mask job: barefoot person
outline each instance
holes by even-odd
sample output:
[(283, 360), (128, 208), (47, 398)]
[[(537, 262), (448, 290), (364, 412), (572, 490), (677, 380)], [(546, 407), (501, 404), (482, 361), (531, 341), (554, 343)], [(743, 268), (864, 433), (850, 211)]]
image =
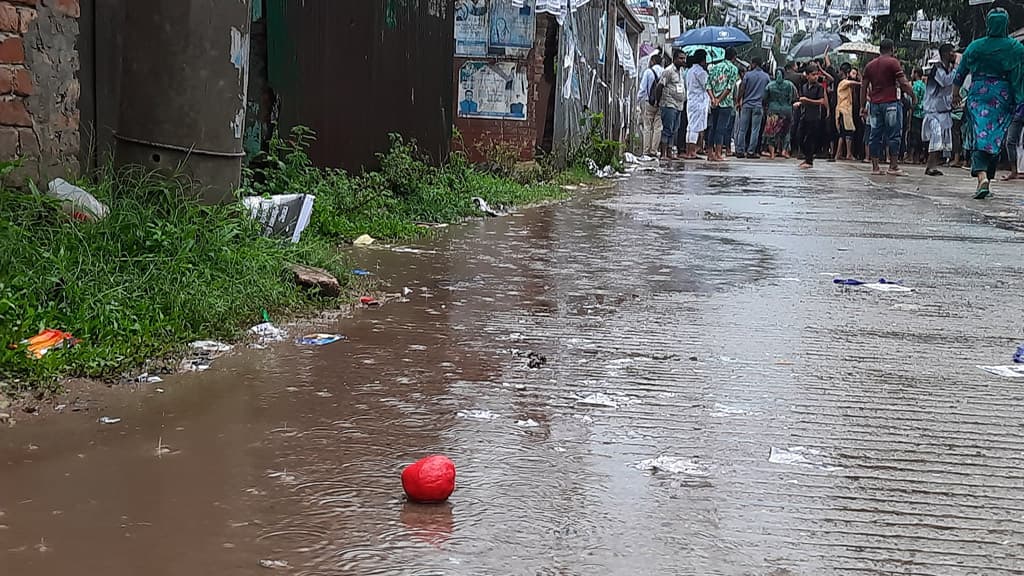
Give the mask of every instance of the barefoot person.
[(890, 165), (887, 174), (895, 176), (905, 176), (899, 166), (899, 161), (903, 128), (903, 112), (897, 87), (901, 88), (904, 94), (913, 95), (913, 88), (906, 77), (901, 62), (893, 56), (894, 44), (890, 38), (881, 41), (880, 50), (881, 55), (870, 62), (864, 70), (861, 92), (861, 101), (866, 103), (861, 115), (869, 119), (871, 127), (870, 152), (874, 175), (882, 175), (879, 160), (887, 151)]
[(790, 155), (791, 128), (793, 123), (794, 110), (793, 105), (798, 97), (796, 86), (791, 81), (787, 79), (782, 69), (776, 69), (775, 80), (767, 86), (765, 94), (768, 115), (765, 127), (765, 136), (770, 158), (774, 160), (777, 154), (788, 159)]
[(802, 149), (804, 156), (804, 162), (798, 167), (802, 169), (808, 169), (813, 167), (815, 157), (828, 133), (825, 123), (825, 119), (828, 109), (828, 100), (821, 79), (822, 74), (818, 65), (812, 62), (808, 64), (805, 70), (806, 81), (800, 91), (801, 96), (798, 102), (801, 115), (800, 126)]
[(710, 162), (724, 162), (724, 150), (731, 137), (730, 132), (735, 110), (735, 95), (739, 80), (739, 71), (735, 63), (737, 56), (735, 48), (730, 47), (725, 50), (725, 60), (713, 66), (709, 71), (709, 83), (712, 94), (711, 106), (712, 110), (712, 116), (710, 130), (711, 136), (710, 141), (712, 148), (708, 154)]
[(835, 120), (839, 138), (836, 145), (835, 160), (843, 160), (854, 161), (854, 140), (857, 132), (854, 102), (855, 91), (860, 89), (860, 83), (852, 68), (845, 63), (841, 69), (841, 78), (836, 93), (837, 99)]
[(1024, 103), (1024, 45), (1008, 36), (1008, 14), (1003, 8), (995, 8), (988, 13), (986, 20), (987, 35), (971, 43), (963, 55), (954, 80), (957, 93), (968, 75), (972, 78), (967, 97), (963, 122), (969, 125), (964, 138), (972, 142), (964, 145), (971, 150), (971, 174), (977, 178), (976, 199), (983, 199), (990, 194), (990, 182), (994, 179), (1001, 150), (1005, 144), (1014, 113), (1019, 103)]
[(929, 176), (942, 176), (943, 174), (937, 167), (943, 153), (951, 153), (953, 149), (953, 137), (952, 133), (953, 123), (952, 113), (953, 73), (956, 56), (953, 44), (945, 44), (940, 47), (940, 60), (933, 68), (927, 78), (923, 108), (925, 113), (922, 125), (921, 139), (928, 144), (928, 158), (925, 173)]
[(707, 128), (711, 97), (708, 85), (707, 61), (706, 52), (702, 49), (698, 49), (690, 58), (690, 66), (687, 71), (685, 81), (687, 89), (687, 126), (686, 141), (687, 149), (684, 159), (697, 159), (697, 150), (698, 142)]

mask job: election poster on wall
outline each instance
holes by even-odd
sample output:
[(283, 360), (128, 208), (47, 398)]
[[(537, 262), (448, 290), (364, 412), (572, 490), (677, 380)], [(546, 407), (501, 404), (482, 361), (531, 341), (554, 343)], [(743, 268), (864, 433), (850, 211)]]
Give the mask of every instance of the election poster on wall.
[(490, 0), (489, 29), (488, 47), (490, 53), (504, 54), (509, 51), (529, 51), (532, 47), (534, 42), (536, 26), (536, 14), (535, 10), (536, 0), (520, 0), (516, 3), (511, 0)]
[(482, 56), (487, 54), (488, 26), (488, 7), (487, 0), (455, 0), (455, 55), (460, 56)]
[(469, 61), (463, 64), (459, 75), (458, 116), (464, 118), (479, 118), (509, 120), (527, 120), (527, 99), (528, 83), (525, 66), (516, 62), (497, 62)]

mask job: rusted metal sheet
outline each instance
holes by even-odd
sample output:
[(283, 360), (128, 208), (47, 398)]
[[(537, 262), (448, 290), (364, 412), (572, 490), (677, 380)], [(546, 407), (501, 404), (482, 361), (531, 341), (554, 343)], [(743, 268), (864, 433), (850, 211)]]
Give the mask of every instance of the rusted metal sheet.
[(389, 148), (389, 132), (412, 138), (436, 161), (448, 155), (452, 126), (453, 99), (454, 9), (451, 0), (362, 0), (358, 2), (339, 2), (335, 0), (265, 0), (268, 37), (268, 75), (279, 105), (279, 127), (283, 132), (299, 124), (316, 130), (317, 140), (309, 153), (318, 165), (355, 170), (376, 165), (376, 154)]

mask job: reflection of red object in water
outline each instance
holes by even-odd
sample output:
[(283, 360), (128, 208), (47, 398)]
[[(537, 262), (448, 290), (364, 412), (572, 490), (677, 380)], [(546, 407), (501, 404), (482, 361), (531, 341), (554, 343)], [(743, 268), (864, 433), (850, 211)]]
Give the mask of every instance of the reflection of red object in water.
[(410, 500), (423, 503), (432, 503), (443, 502), (453, 493), (455, 486), (456, 469), (454, 463), (446, 457), (441, 455), (435, 455), (422, 459), (407, 467), (402, 474), (403, 489)]
[(439, 549), (451, 538), (454, 530), (453, 506), (449, 503), (433, 504), (422, 504), (406, 501), (400, 514), (400, 521), (408, 531), (411, 537)]

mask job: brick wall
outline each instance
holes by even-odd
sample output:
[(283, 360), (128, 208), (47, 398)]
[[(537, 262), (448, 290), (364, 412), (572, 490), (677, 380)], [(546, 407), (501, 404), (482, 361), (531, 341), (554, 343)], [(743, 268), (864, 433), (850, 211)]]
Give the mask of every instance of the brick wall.
[(79, 58), (76, 45), (80, 12), (79, 0), (0, 0), (0, 160), (22, 158), (23, 166), (11, 177), (11, 183), (21, 184), (28, 178), (46, 181), (54, 177), (78, 172), (79, 128), (80, 118), (78, 106), (80, 87), (76, 77), (79, 67)]
[(467, 153), (473, 162), (482, 162), (487, 160), (480, 147), (485, 149), (493, 142), (500, 142), (513, 145), (519, 150), (521, 160), (525, 161), (534, 159), (538, 136), (538, 125), (543, 125), (543, 119), (538, 116), (546, 113), (546, 106), (540, 105), (540, 91), (544, 70), (545, 44), (549, 19), (542, 16), (537, 19), (536, 36), (533, 47), (525, 59), (516, 60), (526, 65), (528, 73), (527, 112), (526, 120), (498, 120), (471, 118), (459, 118), (457, 109), (460, 98), (459, 89), (459, 71), (466, 61), (487, 59), (486, 57), (472, 58), (455, 57), (455, 79), (453, 88), (455, 93), (455, 125), (462, 137), (461, 148), (459, 142), (453, 142), (453, 149), (460, 149)]

